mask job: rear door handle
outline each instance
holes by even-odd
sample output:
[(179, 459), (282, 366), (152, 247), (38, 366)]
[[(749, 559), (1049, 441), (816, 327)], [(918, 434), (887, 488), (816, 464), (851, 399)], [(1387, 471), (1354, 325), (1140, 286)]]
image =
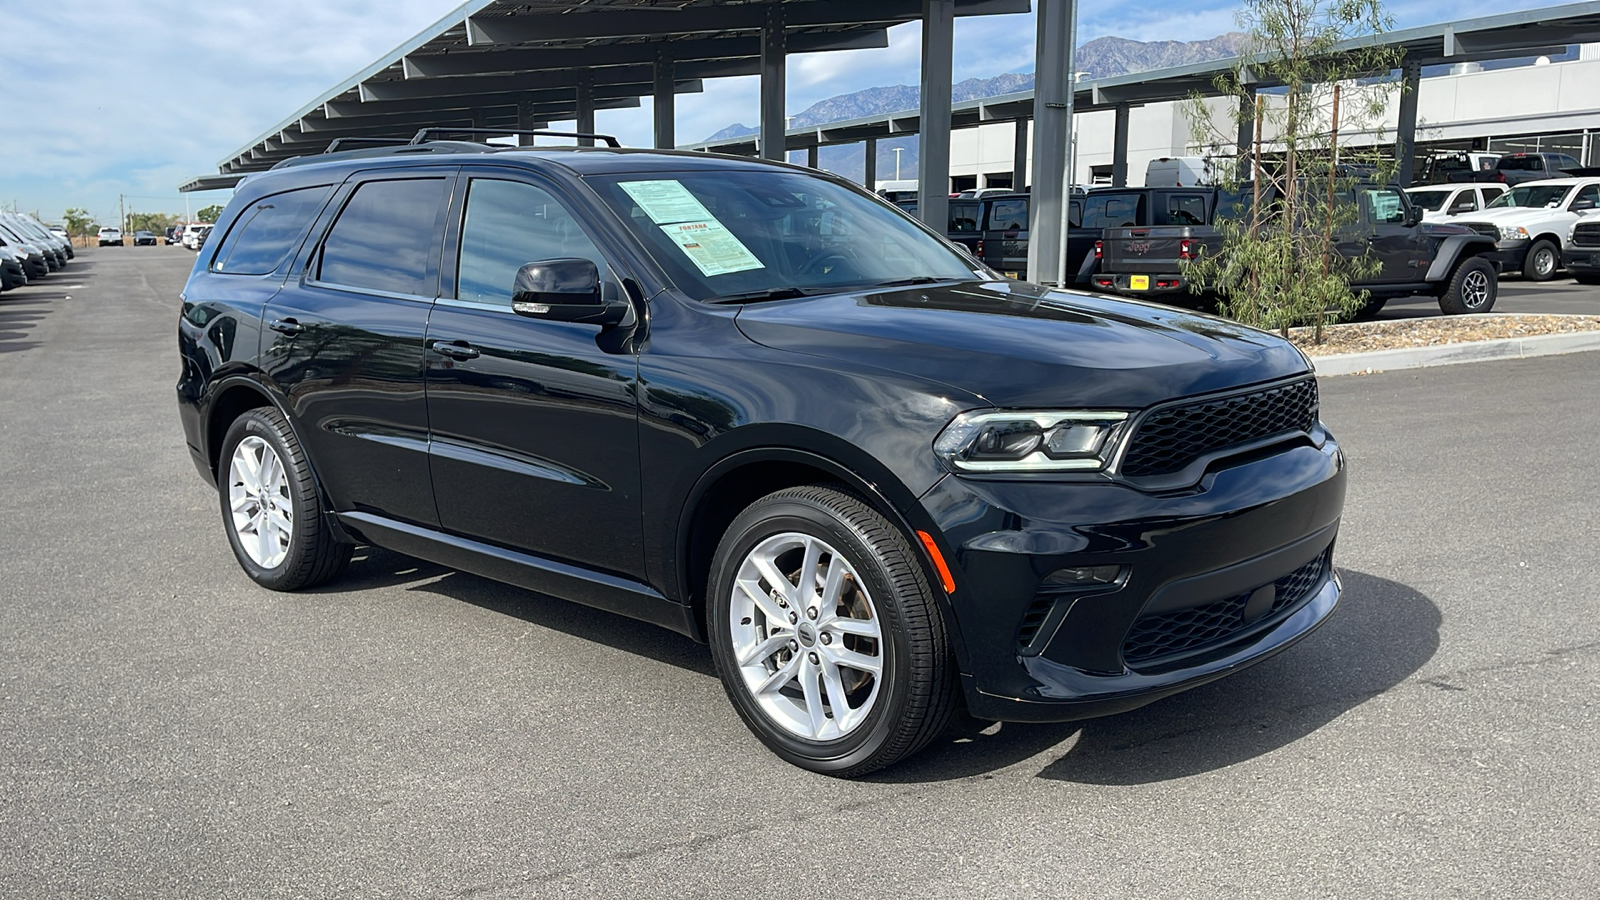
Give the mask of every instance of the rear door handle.
[(297, 320), (291, 317), (283, 319), (274, 320), (269, 323), (270, 330), (287, 335), (297, 335), (305, 330), (305, 326), (301, 325)]
[(480, 351), (461, 341), (451, 342), (438, 341), (430, 344), (430, 350), (442, 356), (456, 360), (470, 360), (480, 356)]

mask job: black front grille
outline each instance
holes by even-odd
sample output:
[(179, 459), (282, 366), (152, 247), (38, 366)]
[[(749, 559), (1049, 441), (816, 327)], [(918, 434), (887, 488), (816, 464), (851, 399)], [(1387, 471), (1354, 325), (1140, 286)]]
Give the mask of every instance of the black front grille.
[(1591, 223), (1580, 223), (1575, 226), (1572, 237), (1573, 246), (1594, 247), (1600, 247), (1600, 221)]
[(1486, 236), (1497, 241), (1500, 239), (1500, 231), (1497, 225), (1486, 223), (1459, 223), (1466, 227), (1479, 234)]
[(1315, 378), (1308, 378), (1276, 387), (1158, 409), (1140, 422), (1121, 465), (1122, 474), (1129, 477), (1144, 477), (1176, 473), (1203, 455), (1282, 433), (1294, 431), (1309, 432), (1317, 422), (1318, 392)]
[(1329, 553), (1325, 551), (1315, 559), (1274, 582), (1275, 597), (1269, 612), (1249, 623), (1243, 618), (1247, 602), (1254, 591), (1200, 606), (1144, 616), (1135, 621), (1124, 641), (1123, 656), (1126, 663), (1134, 667), (1153, 664), (1173, 655), (1194, 651), (1225, 641), (1253, 625), (1267, 624), (1287, 614), (1307, 600), (1327, 575)]

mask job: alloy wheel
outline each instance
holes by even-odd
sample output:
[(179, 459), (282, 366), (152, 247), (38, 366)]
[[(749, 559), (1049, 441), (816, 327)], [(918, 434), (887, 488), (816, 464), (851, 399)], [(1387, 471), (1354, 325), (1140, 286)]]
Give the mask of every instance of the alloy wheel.
[(273, 569), (283, 562), (294, 534), (293, 507), (288, 480), (279, 456), (268, 442), (252, 434), (240, 441), (233, 452), (229, 468), (229, 495), (232, 523), (240, 545), (253, 562), (265, 569)]
[(1488, 277), (1484, 272), (1475, 270), (1467, 273), (1462, 283), (1461, 292), (1462, 304), (1471, 309), (1479, 309), (1488, 302), (1490, 286)]
[(830, 741), (849, 735), (868, 718), (877, 700), (885, 665), (883, 635), (874, 602), (852, 563), (827, 542), (806, 533), (786, 532), (766, 538), (749, 551), (738, 568), (729, 609), (733, 654), (742, 683), (765, 715), (783, 730), (809, 741)]

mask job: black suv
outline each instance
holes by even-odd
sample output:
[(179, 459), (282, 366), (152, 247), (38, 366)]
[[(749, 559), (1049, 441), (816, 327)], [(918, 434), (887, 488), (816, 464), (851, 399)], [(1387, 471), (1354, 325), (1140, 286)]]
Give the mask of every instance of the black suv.
[(181, 418), (198, 471), (217, 486), (226, 532), (242, 568), (263, 587), (290, 591), (337, 577), (358, 542), (380, 546), (656, 623), (708, 642), (731, 703), (762, 742), (793, 764), (838, 775), (865, 774), (914, 752), (941, 731), (960, 702), (984, 720), (1062, 721), (1128, 710), (1264, 660), (1303, 637), (1332, 614), (1342, 590), (1330, 562), (1347, 479), (1340, 449), (1319, 421), (1317, 383), (1298, 350), (1271, 334), (1183, 311), (1047, 289), (999, 278), (893, 207), (839, 178), (788, 165), (703, 154), (592, 148), (505, 149), (445, 141), (304, 158), (242, 183), (186, 284), (179, 328)]

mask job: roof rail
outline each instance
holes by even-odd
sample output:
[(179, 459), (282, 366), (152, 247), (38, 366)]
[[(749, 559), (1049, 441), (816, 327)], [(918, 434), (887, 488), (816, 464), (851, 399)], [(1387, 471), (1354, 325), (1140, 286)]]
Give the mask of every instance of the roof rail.
[(406, 145), (410, 143), (409, 139), (401, 138), (367, 137), (341, 137), (333, 140), (322, 152), (325, 154), (339, 152), (340, 147), (348, 145), (379, 146), (387, 146)]
[(532, 130), (459, 127), (430, 127), (419, 130), (409, 142), (414, 145), (426, 143), (431, 135), (474, 135), (478, 134), (496, 136), (540, 136), (598, 140), (602, 140), (611, 148), (621, 148), (621, 144), (616, 137), (610, 135), (575, 132), (563, 132), (544, 130)]

